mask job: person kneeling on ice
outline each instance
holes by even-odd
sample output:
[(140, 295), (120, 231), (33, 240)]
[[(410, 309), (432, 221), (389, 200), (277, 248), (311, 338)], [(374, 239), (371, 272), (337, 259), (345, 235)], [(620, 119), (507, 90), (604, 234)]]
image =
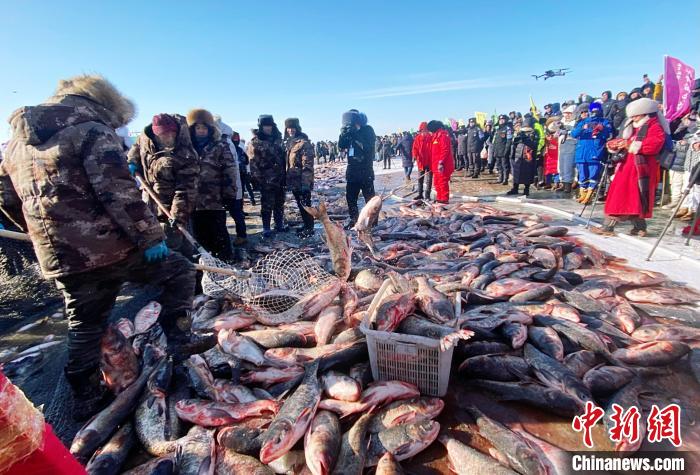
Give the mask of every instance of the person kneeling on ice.
[(454, 170), (454, 161), (452, 157), (452, 147), (450, 138), (441, 121), (434, 120), (427, 123), (428, 131), (432, 134), (430, 144), (431, 142), (430, 154), (436, 192), (436, 201), (445, 204), (449, 203), (449, 183), (451, 175)]
[(538, 145), (538, 138), (534, 129), (534, 117), (524, 117), (522, 126), (513, 140), (511, 148), (511, 165), (513, 176), (513, 186), (511, 190), (506, 193), (509, 195), (517, 195), (519, 192), (519, 185), (524, 184), (524, 196), (529, 195), (530, 186), (534, 181), (537, 170), (536, 154)]
[(20, 227), (28, 232), (45, 278), (55, 280), (64, 297), (68, 322), (68, 359), (64, 372), (73, 392), (73, 418), (77, 421), (85, 420), (103, 408), (107, 402), (100, 372), (100, 343), (111, 311), (123, 283), (128, 281), (162, 286), (163, 290), (159, 300), (163, 307), (160, 321), (173, 351), (178, 353), (189, 338), (176, 324), (191, 308), (195, 283), (195, 268), (185, 257), (168, 249), (162, 227), (141, 197), (135, 182), (130, 176), (122, 141), (114, 129), (127, 124), (136, 113), (133, 103), (121, 95), (113, 85), (100, 76), (84, 75), (60, 81), (55, 94), (45, 104), (17, 109), (9, 118), (14, 133), (5, 158), (0, 164), (0, 209)]
[(654, 204), (655, 192), (659, 178), (659, 167), (656, 157), (664, 146), (668, 125), (660, 112), (656, 101), (645, 97), (629, 103), (626, 108), (627, 122), (622, 132), (622, 139), (611, 142), (608, 146), (609, 152), (620, 159), (616, 172), (610, 186), (605, 206), (606, 220), (602, 228), (591, 228), (592, 232), (603, 235), (613, 235), (615, 225), (620, 221), (631, 220), (633, 224), (631, 235), (646, 236), (647, 230), (645, 218), (651, 218)]

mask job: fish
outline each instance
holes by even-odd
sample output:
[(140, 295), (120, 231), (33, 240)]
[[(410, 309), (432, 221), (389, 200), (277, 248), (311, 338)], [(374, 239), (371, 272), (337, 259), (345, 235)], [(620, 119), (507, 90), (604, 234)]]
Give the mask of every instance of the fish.
[(580, 325), (564, 320), (559, 320), (544, 316), (534, 316), (535, 323), (541, 326), (549, 326), (559, 333), (565, 336), (574, 343), (601, 356), (611, 363), (619, 365), (619, 360), (613, 356), (607, 346), (596, 333)]
[(402, 293), (400, 294), (394, 294), (384, 298), (378, 306), (376, 310), (375, 319), (375, 326), (377, 331), (394, 331), (405, 318), (415, 310), (415, 301), (413, 293)]
[(530, 326), (528, 329), (528, 337), (534, 346), (547, 355), (559, 361), (564, 361), (564, 349), (561, 340), (556, 332), (552, 328), (544, 327)]
[(648, 324), (636, 328), (631, 334), (632, 338), (641, 342), (647, 342), (659, 340), (692, 341), (696, 341), (700, 340), (700, 329), (687, 326), (679, 325), (653, 324)]
[(578, 398), (575, 398), (559, 390), (536, 383), (528, 381), (524, 382), (509, 382), (493, 381), (481, 379), (470, 380), (470, 384), (485, 389), (494, 394), (500, 401), (518, 401), (530, 404), (534, 406), (545, 410), (550, 413), (556, 414), (565, 417), (572, 417), (580, 414), (583, 410), (583, 406)]
[[(337, 323), (342, 318), (343, 312), (343, 308), (339, 306), (330, 306), (323, 310), (322, 310), (317, 319), (314, 329), (314, 333), (316, 337), (316, 341), (317, 345), (321, 346), (329, 343)], [(280, 345), (283, 346), (294, 346), (292, 345)]]
[(448, 435), (441, 435), (437, 438), (447, 451), (450, 470), (459, 475), (470, 475), (476, 473), (487, 473), (491, 475), (514, 475), (518, 473), (502, 465), (492, 458)]
[(417, 306), (427, 317), (436, 322), (441, 323), (447, 323), (455, 320), (455, 311), (454, 306), (445, 295), (437, 291), (431, 286), (426, 277), (416, 277), (415, 281), (418, 287), (417, 293), (415, 295), (415, 299)]
[(476, 408), (470, 405), (467, 409), (476, 421), (479, 430), (479, 434), (488, 440), (506, 459), (511, 468), (522, 474), (540, 474), (544, 475), (548, 473), (547, 468), (548, 464), (542, 457), (539, 452), (533, 449), (525, 438), (502, 425), (502, 424), (490, 418)]
[(257, 321), (253, 315), (245, 313), (240, 309), (233, 309), (216, 316), (212, 326), (212, 329), (217, 332), (221, 330), (239, 330), (248, 328)]
[(611, 394), (624, 386), (632, 380), (636, 376), (635, 372), (627, 368), (616, 366), (601, 366), (590, 370), (583, 376), (583, 382), (590, 390), (593, 395), (597, 397), (602, 397)]
[(321, 201), (318, 208), (304, 206), (304, 209), (316, 219), (321, 221), (325, 231), (327, 244), (329, 248), (334, 271), (337, 277), (343, 282), (347, 281), (351, 271), (351, 259), (352, 255), (351, 240), (346, 234), (341, 226), (331, 221), (327, 213), (327, 208), (325, 202)]
[(417, 397), (412, 399), (396, 401), (386, 405), (376, 412), (369, 425), (367, 430), (371, 433), (377, 433), (397, 426), (402, 424), (415, 423), (427, 420), (432, 420), (438, 417), (444, 408), (445, 405), (442, 399), (429, 397)]
[(493, 296), (498, 296), (511, 297), (521, 292), (548, 286), (549, 284), (533, 282), (515, 278), (504, 278), (490, 283), (485, 289), (487, 294)]
[[(253, 402), (259, 399), (272, 399), (270, 396), (258, 397), (252, 389), (242, 385), (236, 384), (229, 380), (216, 379), (214, 382), (214, 388), (216, 395), (215, 401), (233, 403), (242, 403)], [(259, 388), (253, 388), (259, 390)]]
[(150, 454), (157, 457), (166, 455), (175, 452), (179, 444), (178, 439), (182, 436), (183, 426), (175, 409), (175, 405), (178, 400), (189, 395), (186, 387), (175, 388), (175, 393), (171, 395), (162, 395), (154, 396), (148, 393), (144, 393), (136, 409), (134, 416), (135, 434), (143, 447)]
[(169, 455), (152, 459), (127, 471), (121, 473), (123, 475), (176, 475), (176, 460), (174, 455)]
[(321, 377), (321, 384), (324, 394), (333, 399), (351, 402), (355, 402), (359, 400), (361, 395), (362, 390), (360, 384), (352, 378), (336, 371), (326, 371)]
[(213, 475), (215, 469), (216, 455), (216, 445), (214, 437), (214, 430), (206, 430), (200, 427), (193, 427), (190, 431), (187, 436), (182, 438), (178, 446), (176, 455), (178, 475)]
[(371, 232), (372, 227), (376, 224), (379, 214), (381, 210), (383, 201), (381, 195), (375, 195), (364, 205), (359, 214), (353, 229), (359, 233), (366, 233)]
[(630, 303), (624, 298), (616, 297), (616, 304), (612, 309), (610, 313), (605, 315), (609, 315), (609, 317), (604, 319), (607, 321), (628, 334), (632, 334), (637, 327), (641, 325), (642, 321), (641, 317)]
[(564, 363), (577, 377), (581, 378), (592, 368), (597, 365), (598, 361), (596, 354), (594, 352), (587, 350), (582, 350), (568, 354), (564, 359)]
[(207, 398), (213, 400), (217, 399), (216, 391), (214, 387), (214, 379), (203, 357), (199, 355), (192, 355), (188, 360), (184, 362), (184, 366), (187, 368), (189, 381), (191, 386), (197, 395), (203, 398)]
[(307, 366), (303, 381), (290, 397), (286, 399), (264, 436), (259, 459), (266, 464), (280, 457), (290, 450), (294, 444), (303, 437), (317, 410), (321, 396), (321, 389), (318, 379), (319, 362), (315, 361)]
[(341, 287), (340, 294), (340, 298), (343, 311), (343, 317), (346, 322), (350, 327), (351, 317), (355, 312), (359, 304), (359, 298), (356, 292), (349, 284), (346, 284)]
[(266, 351), (264, 355), (268, 364), (280, 365), (280, 367), (296, 365), (327, 356), (329, 356), (336, 352), (353, 346), (355, 342), (350, 342), (343, 344), (331, 344), (309, 348), (273, 348)]
[(465, 359), (460, 365), (458, 371), (466, 376), (471, 378), (495, 380), (496, 381), (519, 381), (523, 376), (528, 375), (530, 371), (530, 367), (526, 361), (520, 357), (511, 355), (493, 354), (488, 355), (478, 355)]
[(126, 318), (120, 318), (114, 325), (124, 336), (127, 340), (133, 337), (135, 333), (134, 323), (130, 320)]
[(340, 424), (338, 418), (334, 413), (323, 410), (318, 410), (314, 417), (304, 438), (304, 449), (307, 466), (312, 475), (328, 475), (334, 466), (340, 449), (342, 434)]
[(242, 454), (252, 456), (257, 456), (262, 445), (262, 435), (266, 429), (258, 428), (231, 426), (224, 426), (219, 429), (216, 434), (216, 440), (218, 445), (223, 448)]
[(377, 272), (371, 269), (362, 269), (356, 276), (354, 280), (355, 286), (360, 290), (370, 292), (377, 292), (380, 288), (383, 281), (377, 273)]
[(399, 425), (381, 432), (371, 435), (367, 458), (365, 464), (366, 467), (370, 467), (375, 466), (383, 455), (388, 452), (392, 454), (398, 461), (404, 460), (413, 456), (421, 452), (434, 442), (438, 435), (440, 430), (440, 423), (430, 420), (424, 420), (424, 421)]
[(72, 442), (70, 449), (71, 454), (79, 460), (85, 460), (100, 446), (107, 440), (114, 430), (118, 426), (128, 417), (132, 414), (140, 396), (147, 383), (149, 377), (157, 365), (158, 361), (151, 347), (147, 346), (144, 355), (144, 366), (138, 378), (123, 391), (119, 393), (111, 403), (83, 426), (76, 434)]
[(402, 468), (400, 464), (396, 459), (390, 452), (386, 452), (379, 460), (377, 464), (376, 469), (375, 475), (404, 475), (405, 473)]
[(251, 417), (263, 416), (269, 414), (276, 414), (279, 409), (279, 403), (274, 400), (258, 400), (247, 403), (239, 403), (235, 404), (198, 399), (183, 399), (178, 401), (175, 407), (178, 417), (181, 419), (203, 427), (216, 427), (224, 425), (229, 425)]
[(417, 387), (413, 384), (401, 381), (380, 381), (369, 385), (368, 388), (363, 391), (360, 399), (360, 403), (364, 404), (371, 408), (377, 407), (397, 400), (418, 397), (420, 393)]
[(398, 329), (399, 332), (411, 335), (416, 335), (439, 340), (441, 351), (446, 351), (454, 346), (461, 340), (468, 340), (474, 336), (474, 331), (463, 329), (456, 329), (440, 324), (434, 323), (419, 317), (410, 315), (400, 322)]
[(696, 325), (700, 320), (700, 313), (692, 308), (676, 305), (667, 305), (649, 304), (636, 302), (632, 302), (631, 305), (635, 308), (653, 317), (658, 317), (682, 321), (691, 325)]
[(134, 335), (145, 333), (155, 324), (159, 317), (162, 309), (162, 305), (155, 301), (151, 301), (138, 311), (134, 319)]
[[(614, 404), (621, 406), (625, 410), (634, 407), (640, 408), (639, 397), (645, 391), (644, 387), (645, 383), (641, 378), (636, 378), (629, 383), (621, 388), (610, 397), (605, 408), (605, 413), (603, 420), (605, 427), (608, 432), (614, 428), (614, 421), (611, 416), (615, 413), (613, 407)], [(620, 441), (614, 443), (614, 450), (620, 452), (636, 452), (646, 438), (646, 431), (647, 429), (645, 417), (640, 417), (638, 426), (639, 434), (638, 440), (631, 442), (627, 437), (622, 437)]]
[(672, 305), (676, 304), (693, 303), (700, 300), (700, 295), (685, 288), (677, 287), (643, 287), (630, 289), (623, 293), (624, 297), (631, 302), (639, 303), (660, 304)]
[(331, 473), (333, 475), (362, 475), (365, 467), (368, 446), (367, 441), (367, 427), (372, 417), (372, 413), (367, 413), (362, 415), (346, 433), (342, 436), (340, 448), (335, 466)]
[(272, 475), (276, 472), (271, 468), (263, 464), (257, 459), (251, 456), (239, 453), (224, 447), (217, 447), (216, 452), (215, 473), (220, 474), (235, 474), (258, 475)]
[(271, 385), (288, 381), (304, 374), (304, 369), (298, 365), (281, 368), (265, 367), (253, 369), (250, 370), (241, 376), (241, 382), (244, 384), (258, 384), (267, 387)]
[(359, 402), (351, 402), (334, 399), (322, 399), (319, 404), (319, 409), (326, 410), (337, 414), (344, 418), (354, 414), (367, 411), (370, 407), (367, 404)]
[(257, 330), (241, 332), (240, 335), (251, 340), (261, 347), (266, 349), (284, 347), (301, 347), (307, 345), (309, 339), (303, 334), (295, 332), (276, 329), (270, 329), (266, 330)]
[(567, 366), (553, 358), (541, 352), (531, 344), (525, 344), (523, 353), (525, 361), (528, 363), (539, 380), (546, 385), (559, 390), (576, 398), (583, 403), (594, 400), (589, 390), (581, 381)]
[(692, 349), (690, 353), (689, 359), (691, 371), (696, 380), (700, 385), (700, 349)]
[(270, 462), (267, 466), (277, 474), (292, 474), (297, 473), (302, 469), (306, 469), (305, 455), (303, 450), (291, 450), (278, 458)]
[(349, 376), (359, 383), (362, 388), (364, 388), (373, 381), (372, 377), (371, 368), (368, 362), (361, 362), (363, 363), (358, 363), (350, 367), (349, 372)]
[(690, 351), (690, 347), (684, 343), (677, 341), (665, 341), (661, 340), (631, 345), (626, 348), (621, 348), (613, 352), (613, 355), (622, 362), (628, 364), (642, 366), (660, 366), (670, 364), (684, 356)]
[[(258, 322), (270, 326), (280, 326), (284, 324), (291, 324), (296, 323), (303, 318), (310, 319), (317, 316), (321, 311), (330, 305), (333, 300), (337, 297), (343, 287), (343, 282), (339, 279), (334, 278), (315, 292), (310, 292), (297, 302), (289, 309), (279, 313), (271, 314), (261, 312), (255, 313), (255, 317)], [(313, 330), (313, 323), (311, 327)]]
[(95, 452), (85, 467), (86, 471), (89, 475), (116, 475), (125, 461), (129, 452), (134, 444), (134, 431), (133, 426), (129, 421), (119, 428), (106, 444)]
[(232, 330), (220, 330), (217, 335), (217, 340), (220, 347), (223, 351), (240, 359), (252, 363), (257, 366), (263, 366), (267, 361), (261, 348), (250, 338), (244, 336)]
[(110, 325), (105, 331), (101, 340), (100, 347), (101, 352), (100, 367), (106, 386), (115, 394), (119, 394), (135, 381), (139, 375), (139, 363), (131, 345), (121, 332), (114, 327)]
[(528, 336), (528, 328), (524, 325), (520, 323), (516, 322), (507, 322), (500, 327), (501, 331), (506, 338), (510, 341), (513, 349), (517, 349), (521, 348), (527, 340)]
[(467, 358), (474, 356), (493, 354), (507, 353), (511, 350), (511, 346), (501, 342), (485, 341), (470, 341), (470, 342), (460, 347), (460, 351), (461, 355)]

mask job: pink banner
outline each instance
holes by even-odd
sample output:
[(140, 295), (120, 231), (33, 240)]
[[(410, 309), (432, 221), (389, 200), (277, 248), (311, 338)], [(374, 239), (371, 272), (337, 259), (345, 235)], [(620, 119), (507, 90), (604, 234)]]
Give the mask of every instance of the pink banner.
[(664, 61), (664, 115), (669, 122), (684, 115), (689, 112), (691, 105), (691, 97), (695, 79), (695, 70), (678, 59), (670, 56), (665, 56)]

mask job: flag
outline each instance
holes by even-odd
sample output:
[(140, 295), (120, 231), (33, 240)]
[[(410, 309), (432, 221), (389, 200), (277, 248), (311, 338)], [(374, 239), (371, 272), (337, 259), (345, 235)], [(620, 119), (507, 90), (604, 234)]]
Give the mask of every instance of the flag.
[(450, 126), (453, 131), (456, 131), (458, 127), (458, 124), (456, 120), (452, 118), (449, 119)]
[(486, 118), (486, 113), (484, 112), (480, 112), (476, 111), (475, 113), (475, 117), (476, 123), (482, 128), (486, 127), (485, 126)]
[(678, 59), (667, 55), (664, 58), (664, 91), (664, 115), (669, 122), (688, 113), (691, 107), (691, 99), (695, 78), (695, 70)]
[(530, 96), (530, 111), (535, 119), (535, 120), (539, 120), (539, 114), (536, 106), (533, 100), (532, 96)]

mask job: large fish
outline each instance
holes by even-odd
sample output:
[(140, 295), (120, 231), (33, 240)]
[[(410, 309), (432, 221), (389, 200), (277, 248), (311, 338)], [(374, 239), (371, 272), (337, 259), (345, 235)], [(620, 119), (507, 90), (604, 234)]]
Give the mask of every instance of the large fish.
[(266, 361), (263, 351), (253, 340), (238, 333), (232, 330), (222, 330), (218, 332), (217, 338), (220, 348), (225, 352), (231, 355), (259, 366), (265, 365)]
[(359, 402), (371, 408), (377, 407), (401, 399), (407, 399), (420, 396), (418, 388), (413, 384), (401, 381), (380, 381), (370, 385), (363, 391)]
[(137, 357), (131, 345), (121, 332), (112, 326), (108, 326), (101, 340), (101, 355), (100, 366), (106, 386), (115, 394), (119, 394), (123, 391), (136, 380), (139, 374), (139, 365)]
[(495, 395), (497, 399), (504, 401), (519, 401), (530, 404), (551, 413), (567, 417), (572, 417), (580, 414), (583, 410), (583, 406), (578, 398), (575, 398), (559, 390), (536, 383), (530, 382), (505, 382), (475, 379), (470, 381), (470, 384), (487, 390)]
[(466, 376), (471, 378), (492, 380), (499, 381), (518, 381), (529, 374), (530, 367), (526, 361), (522, 358), (514, 355), (491, 354), (479, 355), (465, 359), (459, 367), (458, 371)]
[(319, 362), (315, 361), (306, 368), (306, 373), (300, 386), (286, 399), (279, 412), (264, 435), (262, 447), (260, 453), (260, 460), (266, 464), (280, 457), (290, 450), (294, 444), (302, 438), (315, 414), (319, 404), (321, 395), (321, 389), (318, 379), (318, 372)]
[(535, 323), (541, 326), (549, 326), (583, 348), (594, 352), (613, 364), (619, 365), (620, 361), (615, 357), (611, 353), (607, 346), (596, 333), (580, 325), (567, 321), (544, 316), (535, 316)]
[(177, 467), (176, 458), (174, 454), (152, 459), (127, 471), (121, 473), (123, 475), (175, 475), (177, 472)]
[(564, 361), (564, 349), (561, 340), (558, 335), (552, 328), (531, 326), (527, 329), (529, 341), (541, 351), (551, 357), (559, 361)]
[(317, 208), (304, 206), (305, 210), (316, 219), (320, 220), (324, 228), (326, 236), (326, 241), (330, 251), (334, 271), (340, 280), (346, 282), (351, 272), (351, 260), (352, 256), (351, 241), (341, 226), (331, 221), (327, 213), (326, 204), (322, 201)]
[(272, 327), (271, 329), (246, 331), (239, 334), (246, 338), (250, 338), (254, 342), (261, 347), (266, 349), (284, 347), (302, 347), (308, 345), (309, 339), (304, 334), (296, 332), (281, 330)]
[(274, 384), (290, 381), (304, 374), (304, 369), (300, 366), (289, 366), (282, 368), (264, 367), (250, 370), (241, 376), (241, 382), (245, 384), (258, 384), (267, 387)]
[(637, 344), (616, 350), (613, 355), (624, 363), (641, 366), (658, 366), (671, 364), (682, 357), (690, 351), (689, 346), (684, 343), (677, 341), (664, 341), (662, 340)]
[(183, 425), (180, 420), (175, 409), (176, 402), (189, 394), (189, 390), (184, 385), (179, 387), (175, 386), (173, 394), (167, 395), (160, 395), (144, 394), (134, 414), (134, 423), (136, 435), (141, 444), (149, 454), (159, 457), (174, 452), (178, 445), (177, 441), (182, 435)]
[[(342, 307), (333, 305), (322, 310), (317, 319), (314, 329), (317, 345), (321, 346), (329, 343), (332, 335), (337, 323), (341, 320), (343, 313)], [(279, 345), (282, 346), (294, 346), (292, 345)]]
[[(609, 432), (614, 426), (614, 421), (611, 416), (614, 414), (613, 403), (621, 406), (624, 410), (634, 407), (640, 408), (639, 395), (645, 392), (645, 382), (640, 378), (636, 378), (624, 386), (610, 397), (607, 404), (603, 421), (606, 428)], [(645, 417), (639, 417), (639, 435), (638, 440), (632, 442), (628, 438), (624, 437), (614, 445), (615, 451), (626, 452), (636, 452), (646, 438), (646, 431), (647, 429)]]
[(366, 467), (375, 466), (383, 455), (388, 452), (390, 453), (399, 461), (412, 457), (426, 449), (438, 436), (440, 429), (440, 423), (430, 420), (424, 420), (424, 421), (400, 425), (371, 435), (370, 444), (368, 450), (368, 455), (365, 464)]
[(186, 421), (205, 427), (214, 427), (231, 424), (248, 418), (278, 413), (279, 408), (279, 402), (272, 400), (259, 400), (247, 403), (240, 403), (236, 404), (194, 399), (181, 399), (175, 406), (178, 417)]
[(85, 460), (101, 445), (110, 437), (116, 427), (132, 414), (140, 396), (146, 385), (149, 377), (157, 365), (158, 361), (154, 352), (148, 345), (144, 354), (144, 366), (138, 378), (122, 392), (116, 396), (112, 403), (85, 424), (76, 434), (71, 444), (70, 451), (78, 460)]
[(413, 293), (403, 293), (399, 294), (394, 294), (384, 298), (377, 308), (376, 311), (375, 321), (376, 329), (380, 331), (394, 331), (406, 317), (414, 311), (415, 307), (415, 301)]
[(151, 301), (138, 312), (137, 313), (134, 320), (134, 334), (139, 334), (147, 332), (156, 322), (160, 315), (162, 307), (157, 301)]
[(455, 329), (448, 326), (431, 322), (423, 318), (411, 315), (405, 318), (400, 324), (398, 328), (399, 332), (412, 335), (417, 335), (440, 340), (440, 351), (445, 351), (453, 347), (461, 340), (469, 340), (475, 333), (465, 329)]
[(647, 324), (637, 328), (631, 333), (632, 338), (642, 342), (647, 342), (661, 340), (690, 341), (700, 341), (700, 329), (681, 325), (651, 324)]
[(376, 469), (375, 475), (404, 475), (405, 473), (402, 468), (400, 464), (396, 459), (390, 452), (386, 452), (379, 460), (377, 464)]
[(419, 397), (417, 398), (396, 401), (385, 406), (375, 414), (368, 428), (369, 433), (377, 433), (402, 424), (414, 423), (434, 419), (441, 413), (444, 407), (444, 402), (438, 398)]
[(455, 312), (453, 303), (443, 294), (437, 291), (431, 286), (426, 277), (416, 277), (415, 280), (418, 286), (418, 290), (415, 297), (418, 307), (427, 317), (439, 323), (447, 323), (455, 320)]
[(677, 304), (692, 303), (697, 302), (700, 298), (699, 294), (686, 288), (678, 287), (643, 287), (628, 290), (624, 292), (624, 297), (631, 302), (639, 303), (662, 304), (670, 305)]
[(335, 467), (331, 473), (334, 475), (363, 475), (367, 454), (367, 428), (372, 416), (369, 412), (362, 415), (342, 438), (340, 450)]
[(256, 458), (251, 456), (238, 453), (224, 447), (218, 447), (216, 451), (216, 461), (215, 466), (217, 474), (235, 474), (258, 475), (274, 475), (275, 471), (263, 464)]
[(107, 443), (95, 453), (85, 467), (88, 475), (116, 475), (125, 461), (129, 452), (134, 444), (134, 432), (132, 424), (127, 422), (115, 433)]
[(469, 407), (468, 409), (475, 419), (479, 430), (479, 434), (488, 440), (507, 460), (511, 468), (522, 474), (526, 474), (530, 475), (539, 474), (546, 475), (548, 472), (548, 463), (542, 459), (541, 454), (532, 448), (526, 439), (502, 425), (502, 424), (490, 418), (474, 407)]
[(307, 467), (313, 475), (328, 475), (331, 471), (336, 461), (340, 447), (342, 435), (340, 425), (338, 418), (334, 413), (323, 410), (319, 410), (314, 417), (304, 439), (304, 447)]
[(458, 475), (471, 475), (475, 473), (494, 475), (514, 475), (518, 473), (502, 465), (494, 459), (463, 443), (454, 438), (447, 435), (439, 435), (438, 440), (446, 447), (449, 464), (449, 468)]
[(204, 358), (199, 355), (192, 355), (184, 364), (188, 371), (189, 383), (199, 397), (215, 400), (217, 399), (216, 392), (214, 386), (214, 379), (210, 371)]
[(217, 444), (222, 447), (244, 455), (257, 456), (262, 444), (262, 435), (265, 429), (260, 428), (234, 425), (232, 426), (221, 427), (217, 432), (216, 436)]
[(354, 402), (358, 401), (360, 398), (362, 390), (360, 384), (351, 377), (336, 371), (328, 371), (322, 375), (321, 382), (324, 394), (333, 399)]
[(635, 376), (635, 372), (627, 368), (616, 366), (601, 366), (590, 370), (583, 376), (583, 383), (590, 389), (592, 394), (597, 397), (602, 397), (611, 394), (624, 386), (632, 380)]
[(587, 372), (598, 364), (598, 360), (597, 356), (594, 352), (587, 350), (582, 350), (577, 352), (569, 353), (564, 359), (564, 365), (568, 367), (577, 377), (582, 378)]
[(213, 430), (206, 430), (200, 427), (195, 426), (190, 431), (187, 436), (182, 438), (179, 443), (176, 456), (177, 464), (177, 475), (214, 475), (215, 471), (216, 449), (216, 444)]
[(523, 352), (525, 361), (530, 365), (538, 379), (543, 383), (553, 388), (569, 394), (573, 397), (577, 398), (583, 405), (587, 401), (593, 401), (590, 391), (572, 371), (562, 363), (539, 351), (532, 345), (526, 344)]
[(381, 196), (375, 195), (364, 205), (360, 212), (356, 223), (353, 229), (359, 233), (370, 233), (372, 228), (377, 222), (382, 206), (383, 201)]

